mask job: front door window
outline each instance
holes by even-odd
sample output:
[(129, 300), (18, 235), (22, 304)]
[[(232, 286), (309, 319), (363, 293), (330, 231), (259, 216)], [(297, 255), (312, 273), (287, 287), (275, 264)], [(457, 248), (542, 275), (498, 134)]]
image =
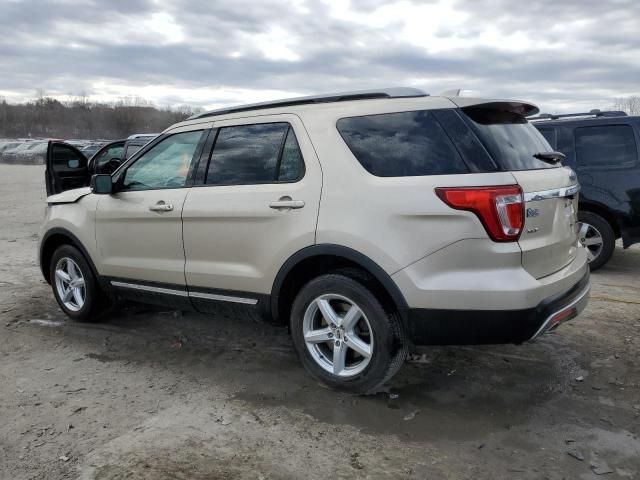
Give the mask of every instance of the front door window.
[(141, 156), (126, 170), (121, 189), (125, 191), (149, 190), (184, 187), (199, 143), (204, 131), (191, 131), (172, 135), (162, 140)]

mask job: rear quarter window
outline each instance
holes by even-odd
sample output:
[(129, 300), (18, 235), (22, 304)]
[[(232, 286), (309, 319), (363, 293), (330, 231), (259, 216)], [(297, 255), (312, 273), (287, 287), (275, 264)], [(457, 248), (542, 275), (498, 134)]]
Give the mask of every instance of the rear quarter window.
[(505, 171), (529, 170), (560, 167), (560, 164), (551, 164), (534, 157), (535, 153), (547, 152), (554, 149), (540, 132), (521, 115), (513, 112), (490, 108), (474, 107), (467, 107), (462, 109), (466, 121), (490, 153), (495, 162)]
[(448, 136), (434, 116), (427, 111), (414, 111), (344, 118), (337, 121), (337, 129), (356, 159), (369, 173), (381, 177), (394, 177), (436, 175), (468, 173), (467, 167)]

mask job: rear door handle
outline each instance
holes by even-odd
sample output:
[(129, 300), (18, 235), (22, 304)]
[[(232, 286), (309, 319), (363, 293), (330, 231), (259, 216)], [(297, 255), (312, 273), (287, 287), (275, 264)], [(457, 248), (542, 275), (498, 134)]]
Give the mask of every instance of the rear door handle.
[(290, 197), (286, 196), (285, 197), (281, 197), (278, 201), (272, 202), (269, 205), (270, 208), (275, 209), (285, 210), (292, 209), (299, 209), (305, 207), (305, 202), (301, 200), (294, 200)]
[(163, 212), (172, 211), (174, 207), (173, 206), (172, 204), (168, 204), (163, 201), (159, 201), (154, 205), (149, 206), (149, 210), (151, 211), (158, 212)]

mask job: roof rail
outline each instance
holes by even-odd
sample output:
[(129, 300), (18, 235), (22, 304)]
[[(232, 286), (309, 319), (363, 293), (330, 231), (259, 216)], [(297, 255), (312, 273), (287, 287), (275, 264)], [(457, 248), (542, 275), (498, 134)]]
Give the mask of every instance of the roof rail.
[(419, 97), (428, 96), (428, 93), (416, 88), (406, 87), (392, 87), (392, 88), (364, 90), (316, 95), (249, 104), (213, 110), (191, 116), (186, 120), (190, 120), (231, 113), (287, 106), (293, 106), (320, 103), (328, 103), (355, 100), (390, 98)]
[(581, 113), (561, 114), (557, 114), (541, 113), (540, 115), (527, 119), (530, 121), (555, 120), (564, 118), (583, 117), (612, 117), (627, 116), (627, 113), (623, 111), (602, 111), (598, 109), (593, 109), (588, 112)]

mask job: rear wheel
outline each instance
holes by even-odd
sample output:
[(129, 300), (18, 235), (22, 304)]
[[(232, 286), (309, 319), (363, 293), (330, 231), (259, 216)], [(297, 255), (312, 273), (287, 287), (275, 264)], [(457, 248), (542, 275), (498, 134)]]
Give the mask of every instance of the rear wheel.
[(586, 211), (582, 211), (578, 213), (579, 227), (579, 241), (587, 250), (589, 266), (592, 271), (596, 270), (606, 264), (613, 254), (615, 247), (615, 234), (610, 224), (601, 216), (591, 212)]
[(71, 245), (63, 245), (54, 252), (50, 265), (50, 279), (55, 298), (62, 310), (71, 318), (75, 320), (89, 322), (98, 321), (102, 315), (108, 311), (109, 302), (107, 298), (101, 291), (88, 263), (80, 251)]
[(312, 375), (333, 388), (361, 394), (374, 393), (400, 369), (407, 355), (407, 342), (397, 314), (388, 314), (370, 291), (356, 280), (340, 274), (327, 274), (310, 281), (298, 294), (293, 304), (291, 318), (291, 330), (294, 345), (304, 366)]

